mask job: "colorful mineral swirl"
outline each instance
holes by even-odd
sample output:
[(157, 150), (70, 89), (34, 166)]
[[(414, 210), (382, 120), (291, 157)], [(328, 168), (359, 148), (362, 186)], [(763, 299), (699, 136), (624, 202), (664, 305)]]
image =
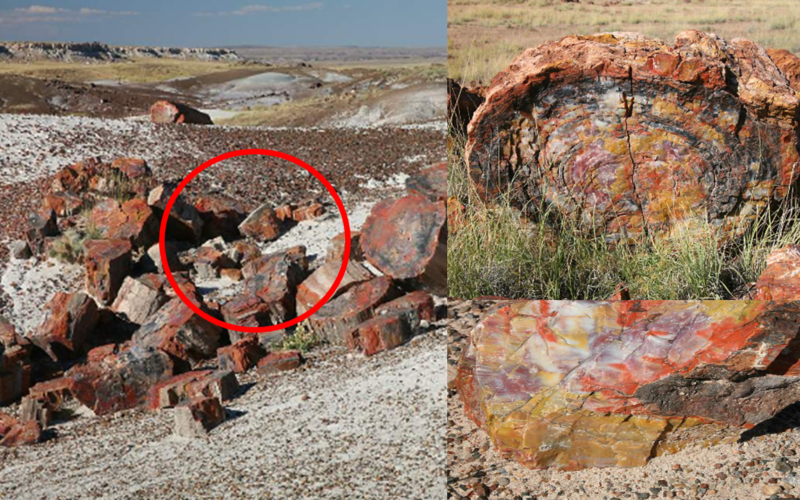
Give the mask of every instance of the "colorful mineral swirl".
[(458, 388), (469, 416), (487, 430), (499, 451), (512, 455), (526, 466), (577, 469), (586, 467), (639, 466), (655, 455), (677, 451), (687, 444), (712, 444), (761, 422), (800, 398), (800, 338), (800, 302), (738, 301), (633, 301), (611, 302), (525, 301), (508, 303), (492, 311), (474, 329), (459, 367)]

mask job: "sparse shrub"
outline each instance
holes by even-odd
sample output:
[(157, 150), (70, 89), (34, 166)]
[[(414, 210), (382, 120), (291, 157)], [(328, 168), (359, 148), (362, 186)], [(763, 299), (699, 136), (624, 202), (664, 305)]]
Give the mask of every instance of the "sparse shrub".
[(271, 343), (271, 351), (297, 350), (303, 354), (320, 345), (322, 341), (310, 328), (306, 322), (301, 322), (296, 328), (293, 334), (290, 335), (278, 342)]
[(50, 247), (49, 254), (50, 257), (65, 263), (75, 263), (81, 261), (83, 257), (83, 251), (84, 243), (87, 239), (85, 235), (74, 229), (69, 229), (62, 234), (58, 239), (54, 241)]

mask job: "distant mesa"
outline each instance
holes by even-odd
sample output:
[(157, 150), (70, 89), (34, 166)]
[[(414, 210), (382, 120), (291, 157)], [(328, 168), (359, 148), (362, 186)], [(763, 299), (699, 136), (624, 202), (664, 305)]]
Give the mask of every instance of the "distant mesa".
[(131, 46), (113, 46), (97, 42), (78, 43), (64, 42), (0, 42), (0, 61), (30, 61), (45, 60), (87, 62), (123, 61), (138, 58), (153, 58), (188, 59), (207, 61), (237, 61), (244, 60), (234, 50), (217, 48), (186, 48)]

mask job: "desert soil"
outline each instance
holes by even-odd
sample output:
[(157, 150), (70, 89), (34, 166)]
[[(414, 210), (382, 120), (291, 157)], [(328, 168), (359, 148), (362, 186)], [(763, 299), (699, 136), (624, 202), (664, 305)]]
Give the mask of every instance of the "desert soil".
[(448, 349), (447, 482), (448, 498), (495, 499), (642, 499), (670, 498), (693, 499), (722, 499), (737, 500), (793, 498), (800, 494), (800, 455), (800, 404), (792, 405), (770, 420), (743, 434), (734, 442), (708, 448), (692, 447), (675, 454), (653, 458), (646, 466), (638, 468), (597, 468), (578, 471), (538, 470), (528, 469), (498, 453), (491, 445), (489, 436), (464, 414), (463, 405), (454, 385), (457, 363), (471, 330), (485, 313), (498, 302), (487, 300), (465, 301), (449, 299), (448, 304)]

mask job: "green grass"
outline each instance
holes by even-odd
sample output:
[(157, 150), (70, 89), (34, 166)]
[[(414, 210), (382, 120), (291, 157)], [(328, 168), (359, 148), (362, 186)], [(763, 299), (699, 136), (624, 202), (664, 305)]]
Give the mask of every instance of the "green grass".
[(772, 251), (791, 243), (800, 243), (800, 205), (792, 194), (780, 207), (763, 210), (740, 239), (721, 245), (714, 230), (704, 222), (697, 222), (689, 234), (644, 237), (633, 244), (609, 244), (602, 234), (594, 234), (579, 225), (576, 221), (543, 206), (534, 206), (525, 218), (505, 197), (486, 203), (479, 198), (469, 183), (463, 158), (464, 139), (451, 130), (448, 172), (448, 195), (457, 197), (466, 207), (465, 222), (461, 229), (448, 235), (448, 280), (449, 296), (468, 299), (488, 295), (517, 298), (562, 300), (567, 299), (601, 300), (609, 298), (623, 283), (633, 299), (673, 300), (682, 299), (732, 299), (742, 295), (763, 270), (766, 258)]
[(276, 351), (295, 350), (305, 353), (320, 345), (322, 341), (308, 326), (304, 321), (298, 325), (293, 334), (288, 336), (282, 340), (271, 344), (271, 351), (276, 352)]

